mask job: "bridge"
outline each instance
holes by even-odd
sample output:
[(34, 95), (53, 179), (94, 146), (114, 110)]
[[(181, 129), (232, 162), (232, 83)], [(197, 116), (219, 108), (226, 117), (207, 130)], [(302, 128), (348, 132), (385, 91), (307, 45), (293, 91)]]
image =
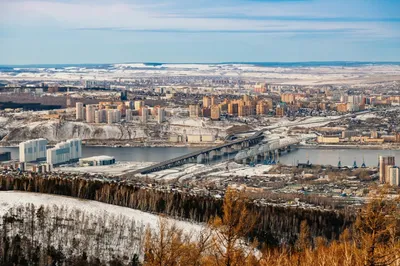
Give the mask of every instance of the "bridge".
[(171, 168), (182, 165), (188, 163), (202, 163), (227, 154), (235, 153), (237, 152), (255, 145), (261, 142), (264, 138), (263, 131), (258, 131), (251, 136), (243, 139), (234, 140), (230, 142), (219, 145), (215, 147), (207, 148), (194, 152), (175, 158), (158, 163), (154, 165), (131, 172), (129, 174), (147, 174)]
[(297, 138), (288, 137), (282, 139), (272, 140), (266, 143), (259, 144), (242, 151), (238, 152), (234, 158), (235, 162), (246, 164), (249, 162), (253, 162), (254, 163), (260, 160), (264, 160), (265, 164), (274, 164), (278, 162), (280, 153), (285, 150), (289, 151), (291, 150), (291, 146), (300, 143), (300, 140)]

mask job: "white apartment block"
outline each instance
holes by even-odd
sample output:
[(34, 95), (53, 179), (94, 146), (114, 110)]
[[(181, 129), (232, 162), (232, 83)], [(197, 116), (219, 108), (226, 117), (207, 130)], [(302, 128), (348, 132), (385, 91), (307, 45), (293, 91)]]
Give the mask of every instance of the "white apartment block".
[(43, 138), (39, 139), (29, 140), (19, 144), (19, 161), (22, 162), (31, 162), (41, 160), (45, 160), (46, 158), (46, 152), (47, 140)]
[(64, 142), (59, 143), (54, 147), (50, 149), (47, 150), (47, 163), (52, 166), (77, 161), (82, 157), (82, 141), (79, 139), (71, 139)]

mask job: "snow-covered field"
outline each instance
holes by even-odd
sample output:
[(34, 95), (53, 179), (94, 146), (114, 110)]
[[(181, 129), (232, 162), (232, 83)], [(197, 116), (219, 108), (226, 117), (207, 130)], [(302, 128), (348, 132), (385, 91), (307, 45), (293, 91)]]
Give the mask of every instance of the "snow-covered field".
[(210, 165), (206, 164), (187, 164), (177, 167), (148, 174), (146, 176), (151, 178), (172, 181), (177, 181), (182, 182), (195, 179), (199, 177), (203, 180), (210, 180), (225, 179), (228, 177), (240, 177), (263, 176), (267, 176), (268, 171), (271, 170), (272, 166), (259, 164), (254, 167), (249, 166), (240, 164), (233, 162), (226, 163), (226, 162), (219, 163)]
[(130, 64), (122, 64), (106, 65), (101, 69), (81, 66), (61, 68), (57, 69), (53, 68), (37, 68), (37, 72), (30, 69), (18, 68), (19, 73), (7, 72), (0, 72), (0, 79), (5, 80), (35, 80), (48, 81), (64, 80), (77, 81), (81, 79), (88, 80), (93, 79), (109, 81), (121, 78), (125, 80), (130, 80), (143, 77), (182, 76), (204, 76), (215, 77), (219, 76), (232, 77), (240, 77), (241, 79), (258, 80), (267, 80), (271, 83), (306, 85), (337, 84), (349, 84), (353, 85), (396, 81), (400, 81), (400, 66), (396, 65), (382, 65), (344, 66), (299, 66), (295, 67), (285, 66), (265, 66), (246, 64), (174, 64), (150, 65), (134, 63)]
[[(30, 243), (34, 243), (34, 248), (39, 246), (46, 251), (50, 246), (66, 256), (81, 256), (83, 252), (92, 258), (96, 258), (103, 262), (107, 263), (117, 256), (126, 263), (136, 255), (143, 259), (143, 244), (146, 227), (155, 232), (159, 232), (160, 216), (128, 208), (111, 205), (104, 203), (62, 196), (34, 193), (11, 191), (0, 191), (0, 226), (11, 240), (17, 236)], [(168, 218), (164, 218), (169, 226), (175, 226), (186, 234), (196, 237), (203, 227), (197, 224)]]
[(53, 171), (57, 172), (80, 173), (100, 174), (116, 176), (122, 175), (128, 172), (134, 171), (138, 169), (145, 168), (155, 163), (153, 162), (117, 162), (116, 164), (103, 166), (86, 166), (66, 167), (62, 167), (54, 168)]

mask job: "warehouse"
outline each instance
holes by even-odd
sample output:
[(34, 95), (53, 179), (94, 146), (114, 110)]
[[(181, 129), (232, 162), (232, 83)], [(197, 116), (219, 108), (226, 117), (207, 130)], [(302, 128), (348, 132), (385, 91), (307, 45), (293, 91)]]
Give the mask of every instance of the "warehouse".
[(79, 161), (79, 165), (82, 166), (98, 166), (115, 164), (115, 158), (111, 156), (107, 156), (104, 155), (100, 156), (96, 156), (85, 158), (80, 159)]

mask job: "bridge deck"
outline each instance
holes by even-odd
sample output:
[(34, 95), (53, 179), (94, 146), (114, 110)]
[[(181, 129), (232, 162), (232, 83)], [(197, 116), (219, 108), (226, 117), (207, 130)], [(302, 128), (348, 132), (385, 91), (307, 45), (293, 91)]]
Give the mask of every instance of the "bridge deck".
[(239, 144), (246, 141), (253, 140), (263, 137), (262, 134), (264, 133), (261, 131), (257, 131), (253, 136), (243, 139), (236, 140), (231, 142), (222, 144), (215, 147), (207, 148), (197, 151), (181, 156), (161, 162), (158, 163), (132, 172), (132, 174), (139, 173), (145, 173), (150, 171), (153, 169), (165, 166), (169, 164), (171, 164), (187, 159), (198, 156), (202, 154), (208, 153), (212, 151), (217, 150), (237, 144)]

